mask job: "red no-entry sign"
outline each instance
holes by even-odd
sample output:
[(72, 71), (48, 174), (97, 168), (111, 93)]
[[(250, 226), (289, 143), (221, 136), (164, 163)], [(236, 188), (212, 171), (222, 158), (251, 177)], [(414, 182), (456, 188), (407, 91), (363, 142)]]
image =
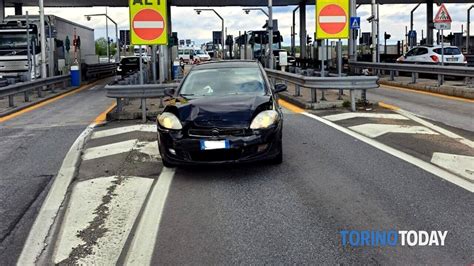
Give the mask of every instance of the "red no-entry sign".
[(156, 11), (152, 9), (144, 9), (137, 13), (134, 18), (132, 27), (135, 33), (143, 40), (148, 41), (154, 40), (160, 37), (163, 33), (165, 24), (164, 19), (162, 15)]
[(318, 19), (320, 28), (327, 34), (337, 34), (344, 30), (347, 25), (347, 14), (339, 5), (331, 4), (324, 7), (319, 14)]

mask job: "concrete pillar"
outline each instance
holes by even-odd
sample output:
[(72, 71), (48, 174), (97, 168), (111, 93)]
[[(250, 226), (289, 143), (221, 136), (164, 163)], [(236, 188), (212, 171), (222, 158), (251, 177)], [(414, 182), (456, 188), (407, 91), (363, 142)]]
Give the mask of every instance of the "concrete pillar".
[(4, 21), (3, 20), (5, 17), (5, 0), (0, 0), (0, 21)]
[(21, 3), (15, 3), (14, 5), (14, 9), (15, 15), (22, 15), (23, 13), (23, 4)]
[(306, 30), (306, 0), (304, 0), (299, 4), (300, 24), (300, 31), (299, 35), (300, 39), (300, 58), (302, 58), (302, 59), (307, 57), (306, 52), (306, 39), (307, 35)]
[(434, 26), (433, 21), (433, 0), (426, 0), (427, 16), (427, 30), (426, 45), (433, 45), (434, 40), (433, 35), (433, 30)]

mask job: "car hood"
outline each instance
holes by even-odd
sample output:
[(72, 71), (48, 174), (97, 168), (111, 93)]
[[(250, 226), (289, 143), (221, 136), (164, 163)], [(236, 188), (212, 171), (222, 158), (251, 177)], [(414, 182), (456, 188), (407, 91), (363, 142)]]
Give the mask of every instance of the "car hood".
[(233, 128), (248, 127), (256, 113), (269, 108), (273, 104), (271, 95), (261, 96), (253, 96), (231, 95), (229, 96), (203, 97), (190, 100), (184, 104), (176, 105), (179, 119), (186, 124), (190, 124), (199, 127), (220, 127)]

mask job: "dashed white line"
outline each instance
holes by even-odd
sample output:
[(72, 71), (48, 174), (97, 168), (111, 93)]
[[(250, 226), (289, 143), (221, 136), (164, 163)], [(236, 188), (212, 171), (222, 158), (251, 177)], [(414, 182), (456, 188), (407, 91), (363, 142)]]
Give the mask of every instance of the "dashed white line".
[(432, 163), (461, 176), (465, 178), (469, 181), (474, 183), (474, 157), (470, 156), (466, 156), (453, 154), (435, 152), (431, 160)]

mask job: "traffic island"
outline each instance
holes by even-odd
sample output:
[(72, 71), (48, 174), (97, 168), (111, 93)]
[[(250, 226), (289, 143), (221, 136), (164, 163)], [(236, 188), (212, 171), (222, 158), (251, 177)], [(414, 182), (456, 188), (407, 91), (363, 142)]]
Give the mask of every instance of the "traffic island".
[[(107, 115), (107, 121), (122, 120), (139, 120), (143, 118), (142, 111), (142, 103), (141, 99), (131, 99), (129, 100), (123, 100), (122, 106), (117, 106), (110, 111)], [(163, 110), (165, 103), (160, 100), (162, 99), (146, 99), (145, 103), (146, 107), (146, 114), (147, 120), (155, 120), (159, 113)]]

